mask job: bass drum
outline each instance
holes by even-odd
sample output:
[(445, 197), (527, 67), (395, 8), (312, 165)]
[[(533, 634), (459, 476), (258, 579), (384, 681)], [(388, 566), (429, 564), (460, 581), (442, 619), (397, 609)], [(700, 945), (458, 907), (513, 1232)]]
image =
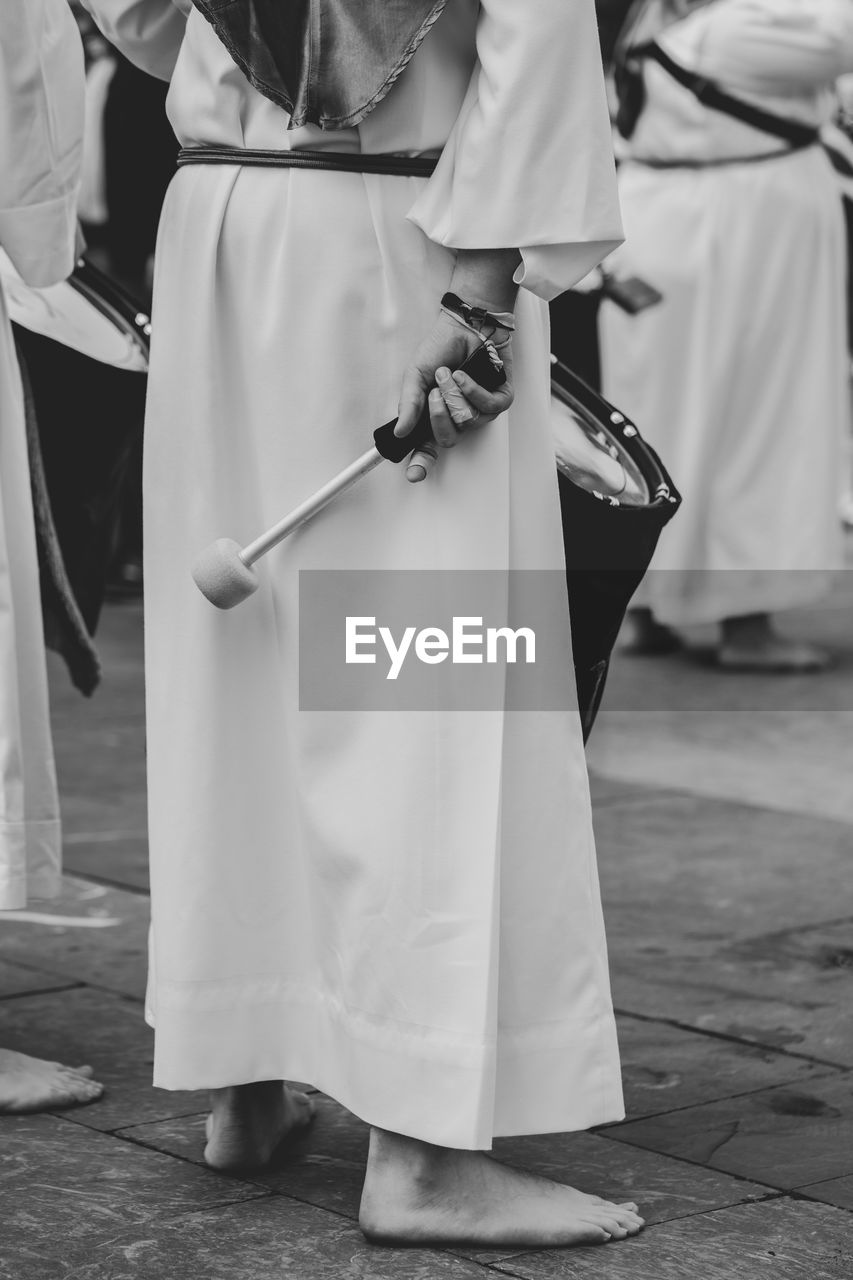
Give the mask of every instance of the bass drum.
[(658, 455), (642, 438), (634, 422), (602, 398), (556, 357), (552, 357), (552, 424), (560, 494), (575, 672), (584, 738), (588, 738), (600, 705), (612, 652), (630, 600), (648, 568), (663, 529), (676, 512), (681, 500)]
[[(42, 476), (46, 493), (36, 500), (40, 515), (38, 534), (47, 643), (64, 654), (75, 684), (89, 693), (98, 680), (97, 664), (80, 633), (80, 615), (90, 637), (97, 624), (118, 534), (125, 475), (132, 454), (142, 438), (150, 323), (146, 310), (92, 264), (81, 259), (69, 280), (42, 290), (25, 285), (5, 256), (0, 261), (0, 276), (12, 322), (28, 401), (28, 418), (35, 423), (42, 468), (36, 459), (32, 468), (36, 489)], [(66, 577), (48, 545), (54, 533)]]

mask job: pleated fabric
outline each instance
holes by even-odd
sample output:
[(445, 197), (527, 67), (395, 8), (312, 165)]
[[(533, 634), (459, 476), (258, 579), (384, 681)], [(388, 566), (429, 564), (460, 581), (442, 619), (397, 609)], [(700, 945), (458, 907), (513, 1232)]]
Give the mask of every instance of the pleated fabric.
[[(562, 569), (563, 558), (550, 417), (547, 309), (542, 297), (522, 292), (515, 345), (516, 403), (506, 417), (466, 440), (421, 487), (407, 485), (402, 469), (384, 466), (264, 560), (259, 591), (231, 614), (216, 612), (188, 576), (193, 559), (218, 535), (247, 542), (358, 455), (396, 408), (401, 372), (433, 320), (455, 260), (430, 215), (435, 188), (421, 179), (325, 172), (200, 166), (181, 169), (167, 196), (158, 248), (145, 465), (146, 643), (153, 928), (149, 1015), (156, 1025), (155, 1084), (195, 1089), (279, 1077), (307, 1079), (372, 1124), (443, 1145), (487, 1148), (495, 1135), (583, 1128), (622, 1115), (620, 1078), (583, 749), (576, 711), (485, 711), (311, 712), (298, 709), (299, 570)], [(386, 99), (359, 129), (330, 135), (309, 128), (287, 131), (285, 115), (252, 91), (203, 22), (191, 15), (170, 91), (170, 115), (183, 142), (435, 154), (463, 119), (490, 117), (436, 174), (441, 207), (472, 206), (464, 166), (511, 116), (496, 80), (514, 94), (513, 58), (540, 58), (542, 29), (512, 44), (519, 26), (514, 5), (455, 0)], [(487, 198), (480, 245), (522, 245), (545, 293), (578, 276), (619, 236), (611, 173), (576, 201), (528, 150), (502, 147), (520, 190), (528, 179), (547, 183), (561, 212), (526, 232), (514, 201), (502, 229)], [(601, 80), (574, 120), (559, 120), (573, 168), (584, 170), (583, 115), (608, 146)], [(597, 58), (591, 4), (579, 6), (573, 59)], [(553, 705), (568, 705), (572, 678), (567, 604), (557, 621), (567, 659)], [(563, 4), (539, 0), (547, 30), (567, 20)], [(547, 81), (562, 86), (565, 67), (552, 57)], [(549, 209), (546, 193), (535, 191), (530, 208)]]

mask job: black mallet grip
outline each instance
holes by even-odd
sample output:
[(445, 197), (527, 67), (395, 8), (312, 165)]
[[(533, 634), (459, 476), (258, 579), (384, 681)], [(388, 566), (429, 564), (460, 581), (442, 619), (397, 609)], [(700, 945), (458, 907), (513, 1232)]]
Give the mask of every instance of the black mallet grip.
[[(396, 437), (393, 432), (397, 422), (396, 418), (376, 429), (373, 434), (375, 446), (384, 459), (397, 463), (401, 462), (419, 447), (433, 439), (428, 407), (426, 407), (413, 431), (404, 437)], [(506, 373), (504, 368), (495, 364), (486, 347), (482, 345), (459, 367), (487, 391), (495, 391), (506, 382)]]

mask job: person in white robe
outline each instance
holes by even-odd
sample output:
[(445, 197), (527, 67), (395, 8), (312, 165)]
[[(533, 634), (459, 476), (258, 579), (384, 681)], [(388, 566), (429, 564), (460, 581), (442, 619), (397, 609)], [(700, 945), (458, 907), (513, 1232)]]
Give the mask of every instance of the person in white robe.
[[(0, 284), (0, 806), (0, 912), (22, 909), (30, 898), (52, 898), (58, 891), (61, 872), (61, 833), (50, 722), (34, 521), (31, 495), (23, 389), (3, 289)], [(28, 285), (45, 286), (59, 282), (73, 270), (77, 225), (75, 205), (80, 172), (83, 122), (83, 60), (80, 40), (67, 0), (7, 0), (0, 43), (0, 246)], [(92, 1101), (103, 1092), (88, 1066), (71, 1068), (0, 1048), (0, 1113), (29, 1111)]]
[[(640, 1229), (636, 1209), (507, 1170), (483, 1154), (497, 1135), (583, 1129), (624, 1115), (580, 725), (576, 711), (304, 711), (298, 704), (298, 571), (312, 568), (361, 570), (554, 569), (564, 566), (550, 418), (547, 300), (576, 281), (621, 239), (611, 144), (592, 0), (451, 0), (382, 102), (352, 129), (289, 128), (286, 111), (253, 89), (199, 11), (160, 0), (87, 0), (104, 33), (143, 68), (172, 78), (167, 111), (182, 145), (441, 156), (432, 178), (201, 164), (180, 168), (165, 201), (156, 260), (145, 466), (146, 647), (152, 907), (149, 1017), (156, 1029), (155, 1085), (214, 1091), (206, 1157), (217, 1168), (264, 1164), (279, 1141), (310, 1118), (310, 1103), (281, 1080), (308, 1080), (365, 1120), (373, 1131), (360, 1222), (370, 1238), (554, 1245), (623, 1237)], [(403, 396), (407, 422), (449, 355), (438, 302), (448, 287), (499, 312), (514, 307), (512, 408), (441, 456), (426, 482), (386, 465), (266, 559), (259, 592), (233, 613), (218, 614), (194, 587), (189, 570), (199, 551), (224, 532), (246, 542), (360, 454)], [(470, 401), (490, 414), (509, 401), (467, 387)], [(559, 618), (566, 657), (571, 653), (567, 607)], [(449, 428), (440, 399), (432, 419)]]
[[(838, 510), (848, 416), (845, 304), (845, 242), (840, 196), (829, 162), (819, 145), (790, 150), (788, 143), (705, 104), (649, 57), (644, 62), (645, 104), (625, 149), (618, 176), (627, 240), (614, 259), (618, 270), (651, 280), (664, 296), (662, 304), (629, 318), (606, 302), (600, 312), (604, 392), (634, 417), (647, 439), (659, 449), (684, 497), (683, 510), (664, 533), (633, 617), (633, 648), (661, 653), (678, 644), (677, 628), (719, 623), (718, 663), (723, 669), (791, 671), (821, 670), (828, 656), (815, 646), (788, 641), (776, 631), (771, 614), (814, 603), (832, 589), (833, 574), (844, 562)], [(835, 78), (853, 67), (853, 7), (848, 0), (714, 0), (696, 5), (667, 0), (658, 8), (688, 14), (665, 26), (656, 41), (671, 58), (742, 100), (786, 119), (817, 127), (830, 111)]]

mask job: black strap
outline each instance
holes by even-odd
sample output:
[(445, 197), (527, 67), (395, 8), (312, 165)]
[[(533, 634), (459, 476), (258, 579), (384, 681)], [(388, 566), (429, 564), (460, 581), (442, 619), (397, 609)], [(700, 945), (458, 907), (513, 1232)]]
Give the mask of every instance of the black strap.
[(181, 166), (194, 164), (231, 165), (282, 168), (296, 168), (378, 174), (394, 174), (404, 176), (429, 177), (436, 167), (437, 159), (384, 154), (341, 153), (328, 151), (290, 150), (280, 151), (217, 146), (183, 148), (179, 151), (177, 163)]
[(678, 82), (690, 91), (705, 106), (731, 116), (757, 129), (788, 142), (792, 148), (803, 148), (813, 145), (820, 135), (815, 127), (775, 115), (725, 92), (717, 83), (695, 72), (689, 70), (674, 60), (657, 44), (650, 44), (645, 51), (648, 57), (654, 60)]
[(657, 170), (701, 170), (714, 169), (738, 165), (750, 165), (789, 157), (794, 152), (805, 148), (793, 146), (789, 148), (776, 148), (772, 151), (706, 159), (680, 158), (663, 159), (632, 155), (621, 162)]

